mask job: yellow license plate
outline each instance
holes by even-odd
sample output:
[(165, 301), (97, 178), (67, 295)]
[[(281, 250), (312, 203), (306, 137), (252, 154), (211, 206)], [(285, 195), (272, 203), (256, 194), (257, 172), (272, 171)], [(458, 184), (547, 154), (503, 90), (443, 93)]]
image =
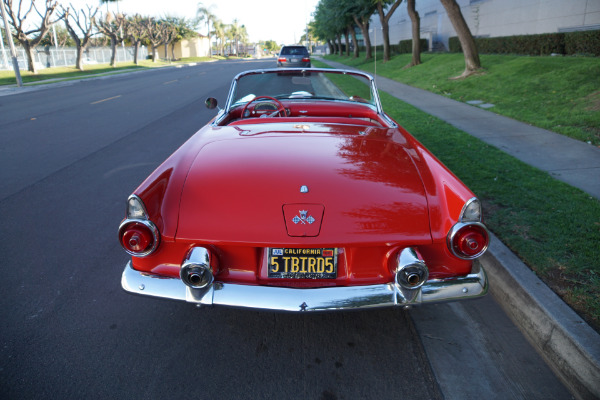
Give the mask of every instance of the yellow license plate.
[(337, 278), (337, 258), (338, 252), (336, 248), (301, 249), (285, 248), (268, 248), (269, 278), (304, 279), (333, 279)]

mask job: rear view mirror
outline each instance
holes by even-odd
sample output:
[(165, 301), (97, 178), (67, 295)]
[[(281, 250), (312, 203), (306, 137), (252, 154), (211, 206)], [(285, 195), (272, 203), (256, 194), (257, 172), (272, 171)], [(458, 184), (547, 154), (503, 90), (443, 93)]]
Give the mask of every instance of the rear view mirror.
[(208, 109), (214, 109), (217, 107), (218, 103), (218, 101), (214, 98), (211, 97), (206, 99), (205, 104)]

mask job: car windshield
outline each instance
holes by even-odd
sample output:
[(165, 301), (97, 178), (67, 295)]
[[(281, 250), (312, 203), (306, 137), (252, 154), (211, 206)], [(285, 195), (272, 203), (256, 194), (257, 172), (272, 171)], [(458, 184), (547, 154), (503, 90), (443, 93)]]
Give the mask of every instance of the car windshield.
[(290, 69), (286, 70), (277, 69), (267, 70), (249, 71), (238, 75), (234, 81), (228, 102), (228, 108), (236, 107), (260, 96), (267, 96), (279, 99), (288, 99), (301, 101), (308, 100), (328, 100), (364, 103), (380, 111), (379, 100), (370, 76), (366, 74), (339, 70), (315, 69)]

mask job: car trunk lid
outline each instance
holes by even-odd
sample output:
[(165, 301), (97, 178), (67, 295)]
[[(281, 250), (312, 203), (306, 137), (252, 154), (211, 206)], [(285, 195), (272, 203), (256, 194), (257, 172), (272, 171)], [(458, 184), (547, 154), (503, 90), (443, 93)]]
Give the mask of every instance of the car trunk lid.
[[(197, 241), (252, 244), (257, 246), (280, 245), (299, 246), (303, 245), (367, 243), (427, 243), (431, 241), (426, 198), (419, 174), (405, 148), (396, 142), (376, 136), (364, 135), (365, 127), (355, 127), (355, 134), (338, 135), (314, 132), (310, 134), (287, 133), (244, 136), (208, 143), (198, 154), (189, 171), (181, 198), (177, 238)], [(309, 225), (309, 217), (316, 220)]]

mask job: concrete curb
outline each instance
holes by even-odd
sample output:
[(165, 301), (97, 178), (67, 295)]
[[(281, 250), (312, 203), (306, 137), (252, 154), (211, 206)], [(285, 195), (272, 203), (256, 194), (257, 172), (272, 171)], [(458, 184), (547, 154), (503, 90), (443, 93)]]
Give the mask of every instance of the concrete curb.
[(513, 253), (495, 236), (491, 233), (491, 243), (487, 252), (480, 260), (488, 275), (490, 283), (490, 292), (513, 321), (575, 396), (580, 399), (600, 399), (600, 336), (549, 288)]

